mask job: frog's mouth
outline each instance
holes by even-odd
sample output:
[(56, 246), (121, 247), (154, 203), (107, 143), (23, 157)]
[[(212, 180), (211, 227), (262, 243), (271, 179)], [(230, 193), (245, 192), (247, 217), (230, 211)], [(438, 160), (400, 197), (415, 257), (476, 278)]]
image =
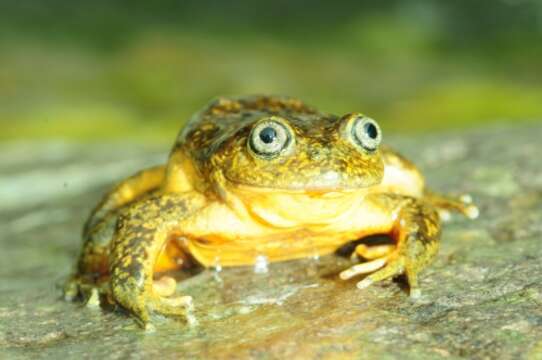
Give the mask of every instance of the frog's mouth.
[(245, 184), (240, 183), (233, 185), (238, 189), (245, 192), (274, 193), (299, 194), (305, 194), (309, 196), (318, 197), (324, 197), (329, 198), (338, 197), (342, 196), (346, 194), (350, 194), (355, 192), (360, 191), (360, 188), (349, 188), (327, 187), (310, 187), (300, 188), (278, 187), (274, 187), (274, 188), (262, 186)]
[(302, 194), (307, 194), (312, 196), (327, 197), (337, 197), (345, 194), (349, 194), (362, 191), (370, 186), (375, 184), (359, 179), (356, 181), (344, 181), (336, 177), (324, 177), (317, 179), (309, 179), (306, 181), (294, 181), (290, 182), (286, 185), (277, 180), (274, 184), (264, 183), (253, 183), (246, 181), (241, 181), (224, 176), (226, 183), (226, 187), (233, 190), (237, 190), (245, 192), (266, 193), (279, 193)]
[(259, 184), (254, 184), (233, 180), (226, 177), (226, 187), (231, 191), (249, 194), (249, 193), (268, 194), (279, 194), (304, 195), (316, 198), (325, 198), (329, 199), (333, 198), (337, 198), (345, 196), (350, 196), (351, 194), (366, 191), (367, 187), (353, 186), (327, 185), (320, 185), (316, 186), (311, 184), (293, 184), (290, 186), (271, 186)]

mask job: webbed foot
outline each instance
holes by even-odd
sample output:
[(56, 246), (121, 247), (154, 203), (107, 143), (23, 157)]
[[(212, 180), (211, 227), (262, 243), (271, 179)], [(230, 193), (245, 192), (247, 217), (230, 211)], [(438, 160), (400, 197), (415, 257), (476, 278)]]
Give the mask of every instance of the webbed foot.
[[(410, 289), (410, 297), (415, 298), (420, 297), (420, 290), (418, 284), (417, 273), (424, 267), (417, 263), (416, 259), (409, 258), (407, 254), (399, 252), (394, 245), (378, 245), (371, 247), (362, 246), (366, 248), (363, 252), (367, 255), (362, 256), (369, 261), (357, 264), (341, 272), (339, 276), (343, 280), (348, 280), (357, 276), (370, 274), (356, 284), (358, 289), (364, 289), (377, 282), (400, 275), (405, 275), (407, 279)], [(368, 257), (367, 254), (377, 254), (380, 256)], [(356, 249), (357, 254), (360, 250)], [(410, 263), (410, 266), (405, 265)]]
[(132, 279), (121, 281), (116, 280), (111, 282), (111, 299), (113, 303), (119, 304), (133, 316), (140, 326), (146, 328), (151, 321), (151, 314), (156, 314), (170, 317), (186, 319), (193, 307), (192, 297), (184, 295), (175, 295), (176, 283), (174, 279), (169, 277), (165, 277), (158, 280), (153, 281), (151, 286), (138, 286), (137, 282)]
[(418, 273), (424, 269), (434, 258), (438, 250), (440, 235), (440, 218), (435, 207), (419, 199), (407, 197), (388, 197), (386, 201), (395, 203), (398, 208), (397, 217), (393, 221), (389, 235), (396, 245), (385, 244), (370, 247), (362, 244), (357, 246), (355, 252), (356, 256), (359, 256), (369, 261), (352, 266), (340, 273), (340, 279), (347, 280), (360, 275), (370, 274), (356, 284), (359, 289), (363, 289), (376, 282), (404, 274), (409, 284), (411, 297), (420, 297), (418, 278)]

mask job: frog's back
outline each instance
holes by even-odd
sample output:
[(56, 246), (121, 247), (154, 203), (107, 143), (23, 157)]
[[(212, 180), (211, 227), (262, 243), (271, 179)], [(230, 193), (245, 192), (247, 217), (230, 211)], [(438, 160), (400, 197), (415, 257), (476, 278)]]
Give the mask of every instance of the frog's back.
[(190, 119), (177, 138), (176, 148), (183, 147), (196, 161), (206, 161), (214, 151), (224, 140), (232, 138), (234, 134), (254, 120), (254, 116), (271, 115), (289, 117), (318, 114), (318, 111), (296, 98), (277, 96), (254, 96), (235, 98), (227, 98), (221, 97), (211, 102), (201, 111), (197, 113)]

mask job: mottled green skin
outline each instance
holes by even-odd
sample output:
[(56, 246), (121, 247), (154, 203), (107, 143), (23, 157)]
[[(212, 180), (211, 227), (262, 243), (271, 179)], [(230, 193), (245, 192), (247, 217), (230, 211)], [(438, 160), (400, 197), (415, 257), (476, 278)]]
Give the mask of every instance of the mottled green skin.
[[(251, 264), (255, 247), (268, 248), (270, 261), (314, 255), (306, 244), (317, 241), (324, 255), (339, 246), (367, 235), (388, 234), (396, 244), (394, 250), (374, 257), (366, 252), (358, 251), (359, 256), (382, 263), (370, 271), (347, 270), (341, 274), (341, 278), (373, 272), (357, 285), (362, 288), (378, 281), (400, 274), (406, 275), (413, 295), (419, 295), (417, 275), (437, 254), (440, 234), (440, 220), (437, 208), (455, 210), (470, 215), (475, 208), (466, 202), (425, 192), (423, 178), (412, 164), (387, 147), (368, 152), (351, 142), (349, 135), (355, 113), (340, 117), (318, 112), (295, 98), (257, 96), (236, 99), (220, 99), (212, 103), (190, 121), (179, 136), (166, 165), (145, 170), (123, 181), (107, 194), (91, 215), (84, 229), (84, 243), (75, 274), (65, 287), (66, 298), (89, 298), (97, 291), (104, 301), (123, 307), (143, 325), (148, 324), (152, 312), (168, 315), (182, 315), (188, 303), (184, 297), (171, 298), (153, 287), (156, 272), (172, 268), (169, 260), (178, 260), (178, 267), (188, 264), (187, 258), (194, 256), (201, 264), (209, 266), (215, 250), (234, 249), (237, 257), (230, 261), (229, 265)], [(280, 118), (294, 133), (295, 148), (270, 159), (254, 156), (247, 145), (249, 132), (258, 122), (271, 116)], [(298, 219), (288, 228), (253, 218), (250, 206), (272, 202), (273, 198), (291, 196), (303, 196), (303, 203), (310, 219)], [(357, 209), (346, 220), (347, 228), (325, 217), (319, 218), (315, 208), (324, 203), (333, 208), (338, 200), (322, 200), (321, 195), (331, 194), (351, 202)], [(178, 255), (163, 256), (165, 246), (175, 244)], [(276, 201), (288, 213), (289, 201)], [(313, 223), (327, 224), (324, 233)], [(250, 241), (234, 243), (242, 234)], [(235, 194), (243, 186), (243, 198)], [(207, 253), (198, 252), (203, 243)]]
[(179, 219), (192, 213), (203, 205), (191, 196), (177, 196), (164, 194), (159, 196), (153, 196), (143, 201), (138, 202), (128, 209), (124, 215), (119, 218), (116, 229), (117, 237), (123, 241), (114, 241), (111, 248), (110, 263), (111, 278), (110, 282), (112, 294), (116, 302), (123, 304), (126, 309), (135, 314), (140, 314), (140, 320), (144, 323), (148, 322), (147, 308), (166, 314), (174, 315), (178, 313), (174, 307), (172, 310), (157, 297), (152, 295), (153, 278), (147, 269), (152, 269), (155, 261), (155, 254), (159, 252), (163, 243), (156, 240), (158, 232), (165, 234), (166, 239), (168, 234), (175, 230), (175, 224)]
[[(350, 121), (356, 114), (348, 114), (342, 117), (319, 112), (296, 99), (283, 97), (262, 97), (257, 96), (238, 99), (220, 99), (210, 104), (208, 108), (194, 117), (187, 125), (180, 135), (176, 144), (176, 149), (185, 149), (194, 160), (205, 179), (215, 178), (217, 170), (222, 172), (226, 179), (243, 184), (280, 189), (308, 190), (331, 186), (341, 190), (369, 186), (380, 182), (384, 172), (384, 164), (379, 150), (373, 153), (355, 150), (345, 133)], [(247, 146), (248, 136), (255, 123), (271, 116), (286, 119), (295, 136), (295, 156), (283, 155), (270, 160), (252, 156)], [(332, 171), (340, 177), (328, 181), (324, 175)]]

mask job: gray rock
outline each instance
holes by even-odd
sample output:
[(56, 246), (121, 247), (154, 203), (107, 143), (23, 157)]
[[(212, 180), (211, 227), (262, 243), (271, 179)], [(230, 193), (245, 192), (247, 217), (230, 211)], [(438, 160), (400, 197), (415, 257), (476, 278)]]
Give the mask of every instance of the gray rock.
[(163, 358), (326, 358), (433, 359), (437, 358), (506, 359), (542, 359), (542, 126), (494, 128), (476, 131), (391, 139), (387, 141), (419, 165), (424, 171), (432, 188), (445, 192), (471, 193), (482, 211), (477, 221), (454, 218), (445, 226), (441, 251), (437, 260), (421, 277), (423, 294), (419, 300), (410, 300), (401, 281), (387, 281), (360, 292), (352, 282), (338, 281), (337, 274), (349, 261), (335, 256), (271, 264), (268, 272), (244, 268), (225, 269), (220, 273), (204, 270), (181, 283), (178, 290), (195, 298), (194, 324), (155, 317), (156, 332), (144, 332), (123, 314), (62, 301), (59, 286), (70, 272), (79, 249), (82, 222), (105, 188), (115, 180), (143, 167), (164, 160), (167, 150), (130, 145), (81, 145), (50, 143), (3, 144), (0, 149), (0, 352), (3, 358), (114, 358), (159, 356)]

